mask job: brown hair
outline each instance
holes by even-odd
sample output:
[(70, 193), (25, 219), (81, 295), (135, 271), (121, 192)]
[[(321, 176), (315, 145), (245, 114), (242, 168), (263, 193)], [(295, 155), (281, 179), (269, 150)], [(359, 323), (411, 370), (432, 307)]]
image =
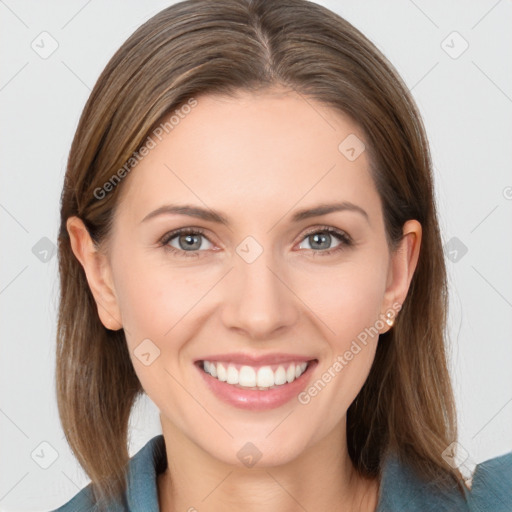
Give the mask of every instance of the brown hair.
[(372, 173), (381, 199), (389, 245), (394, 249), (402, 236), (402, 225), (409, 219), (419, 220), (423, 229), (421, 253), (409, 292), (392, 330), (382, 335), (369, 377), (347, 413), (348, 450), (354, 465), (363, 476), (376, 477), (384, 454), (391, 450), (428, 480), (462, 490), (460, 474), (443, 460), (441, 453), (456, 437), (456, 416), (445, 351), (447, 297), (446, 272), (434, 198), (431, 160), (425, 131), (413, 98), (392, 65), (366, 37), (337, 14), (306, 0), (267, 1), (263, 0), (187, 0), (166, 8), (135, 31), (110, 60), (98, 80), (83, 111), (70, 152), (61, 201), (59, 248), (61, 291), (57, 339), (57, 392), (60, 417), (69, 445), (91, 479), (96, 499), (117, 497), (125, 490), (124, 473), (129, 457), (127, 449), (128, 418), (135, 400), (143, 391), (131, 363), (123, 330), (112, 332), (102, 326), (82, 267), (72, 252), (65, 222), (71, 215), (81, 217), (97, 245), (107, 239), (122, 182), (100, 200), (95, 193), (132, 157), (155, 127), (191, 98), (210, 93), (233, 94), (240, 90), (255, 91), (280, 84), (350, 116), (363, 129)]

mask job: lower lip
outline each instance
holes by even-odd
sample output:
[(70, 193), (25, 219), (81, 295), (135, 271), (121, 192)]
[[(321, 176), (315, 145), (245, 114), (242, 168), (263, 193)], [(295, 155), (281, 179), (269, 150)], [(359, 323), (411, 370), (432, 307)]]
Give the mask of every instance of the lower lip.
[(267, 390), (259, 390), (243, 389), (221, 381), (205, 372), (198, 364), (195, 365), (209, 388), (218, 398), (231, 405), (242, 409), (253, 410), (266, 410), (276, 408), (281, 406), (298, 396), (300, 392), (304, 390), (310, 379), (314, 368), (319, 361), (315, 360), (309, 363), (306, 371), (292, 382)]

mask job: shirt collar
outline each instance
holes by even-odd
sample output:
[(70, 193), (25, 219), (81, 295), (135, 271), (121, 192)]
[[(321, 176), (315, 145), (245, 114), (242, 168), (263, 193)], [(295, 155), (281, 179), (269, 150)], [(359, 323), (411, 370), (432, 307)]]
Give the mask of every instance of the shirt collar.
[(167, 466), (167, 459), (166, 455), (164, 438), (161, 434), (151, 439), (138, 453), (131, 457), (127, 477), (127, 497), (128, 509), (132, 512), (159, 512), (157, 480), (158, 474), (164, 471)]
[[(390, 453), (383, 459), (377, 508), (376, 512), (385, 512), (401, 510), (417, 510), (437, 512), (448, 510), (452, 512), (467, 512), (469, 509), (466, 501), (457, 489), (455, 485), (442, 493), (436, 488), (434, 482), (428, 482), (418, 477), (408, 466), (401, 462), (396, 454)], [(128, 485), (126, 498), (129, 511), (134, 512), (159, 512), (157, 478), (167, 467), (167, 459), (164, 438), (161, 434), (154, 437), (138, 452), (131, 458), (127, 476)], [(506, 474), (512, 473), (512, 453), (500, 459), (497, 465), (501, 470), (506, 465)], [(485, 487), (479, 480), (484, 480), (481, 475), (490, 475), (489, 471), (480, 470), (476, 472), (473, 481), (473, 488)], [(466, 493), (466, 499), (471, 498), (471, 493)]]
[(457, 488), (455, 483), (450, 487), (442, 491), (435, 486), (435, 482), (423, 480), (408, 466), (401, 462), (396, 453), (389, 453), (384, 458), (382, 465), (378, 503), (376, 512), (420, 510), (424, 512), (438, 512), (442, 511), (459, 512), (465, 512), (469, 511), (466, 501)]

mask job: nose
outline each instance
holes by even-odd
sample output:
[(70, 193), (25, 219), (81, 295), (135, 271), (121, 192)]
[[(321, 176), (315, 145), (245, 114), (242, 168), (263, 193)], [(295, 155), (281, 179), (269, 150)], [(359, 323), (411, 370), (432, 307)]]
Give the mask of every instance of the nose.
[(246, 338), (262, 340), (276, 335), (278, 331), (284, 331), (288, 328), (293, 328), (299, 317), (299, 301), (293, 292), (285, 271), (273, 258), (270, 250), (264, 250), (256, 260), (249, 263), (237, 255), (234, 261), (234, 267), (225, 281), (222, 319), (226, 328), (240, 331)]

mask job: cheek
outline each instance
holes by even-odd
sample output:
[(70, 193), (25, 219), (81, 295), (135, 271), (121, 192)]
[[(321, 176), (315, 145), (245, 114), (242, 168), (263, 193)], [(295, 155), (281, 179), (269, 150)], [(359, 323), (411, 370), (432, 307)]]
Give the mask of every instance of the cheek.
[(119, 306), (123, 323), (130, 343), (135, 343), (140, 338), (147, 338), (159, 340), (165, 337), (172, 338), (169, 333), (174, 329), (194, 306), (205, 292), (205, 281), (200, 274), (187, 273), (163, 264), (149, 265), (148, 260), (141, 256), (119, 261), (116, 274), (116, 288)]
[[(377, 256), (370, 261), (362, 259), (348, 265), (341, 265), (336, 269), (314, 274), (304, 285), (301, 292), (305, 302), (322, 322), (315, 321), (317, 325), (323, 325), (324, 342), (321, 355), (323, 362), (318, 372), (319, 381), (303, 398), (303, 402), (316, 401), (315, 407), (329, 408), (322, 413), (331, 419), (326, 426), (333, 426), (335, 421), (346, 411), (359, 392), (367, 377), (374, 359), (378, 338), (378, 330), (383, 328), (381, 310), (387, 276), (386, 258), (385, 254), (380, 261)], [(324, 398), (313, 398), (320, 395)]]
[(193, 321), (202, 304), (200, 300), (216, 280), (200, 272), (187, 272), (179, 268), (172, 268), (164, 263), (150, 264), (143, 255), (132, 255), (128, 258), (120, 258), (115, 267), (115, 284), (117, 296), (128, 347), (134, 368), (144, 390), (155, 402), (159, 408), (172, 407), (178, 410), (189, 398), (172, 377), (178, 378), (179, 360), (184, 354), (189, 340), (193, 338), (197, 324)]
[(360, 260), (323, 270), (310, 275), (307, 279), (303, 280), (298, 294), (311, 309), (327, 326), (326, 336), (341, 349), (348, 342), (366, 328), (375, 324), (381, 311), (387, 276), (385, 261), (373, 257), (371, 261)]

